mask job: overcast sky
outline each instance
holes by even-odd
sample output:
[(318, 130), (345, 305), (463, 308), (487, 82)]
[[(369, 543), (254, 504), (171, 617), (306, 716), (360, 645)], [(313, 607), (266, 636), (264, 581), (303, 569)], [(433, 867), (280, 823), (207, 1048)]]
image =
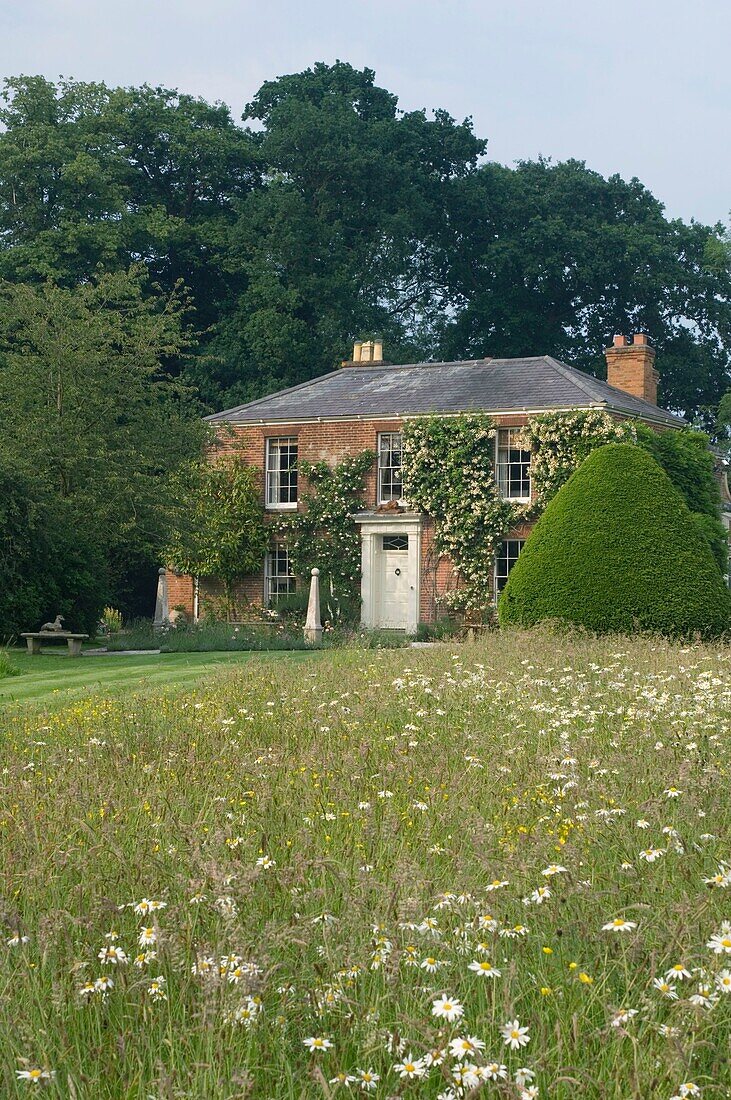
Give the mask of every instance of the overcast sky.
[(255, 0), (0, 0), (0, 74), (60, 75), (115, 84), (161, 84), (228, 103), (238, 120), (244, 105), (264, 80), (337, 59), (376, 69), (377, 82), (398, 95), (402, 109), (443, 107), (459, 119), (471, 114), (478, 134), (489, 139), (488, 157), (504, 163), (543, 155), (558, 159), (576, 156), (601, 173), (639, 177), (666, 206), (669, 216), (728, 222), (731, 203), (731, 0), (451, 0)]

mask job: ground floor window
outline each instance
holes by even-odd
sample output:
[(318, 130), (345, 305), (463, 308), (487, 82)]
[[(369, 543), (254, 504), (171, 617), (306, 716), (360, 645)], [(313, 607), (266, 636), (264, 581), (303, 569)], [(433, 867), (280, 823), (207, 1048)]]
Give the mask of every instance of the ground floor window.
[(495, 555), (495, 592), (496, 596), (501, 592), (507, 581), (510, 572), (521, 552), (525, 543), (525, 539), (507, 539), (502, 542)]
[(289, 553), (287, 548), (283, 546), (277, 546), (266, 555), (265, 566), (265, 606), (275, 606), (280, 597), (289, 595), (295, 592), (296, 586), (296, 579), (293, 572)]

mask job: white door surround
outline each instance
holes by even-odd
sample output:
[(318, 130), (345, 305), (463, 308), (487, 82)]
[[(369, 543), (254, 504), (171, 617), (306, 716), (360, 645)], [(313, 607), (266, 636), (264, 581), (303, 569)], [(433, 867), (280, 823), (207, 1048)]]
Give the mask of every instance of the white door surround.
[(361, 531), (361, 568), (362, 624), (369, 628), (384, 627), (415, 633), (419, 620), (420, 563), (422, 518), (420, 513), (368, 512), (353, 516)]

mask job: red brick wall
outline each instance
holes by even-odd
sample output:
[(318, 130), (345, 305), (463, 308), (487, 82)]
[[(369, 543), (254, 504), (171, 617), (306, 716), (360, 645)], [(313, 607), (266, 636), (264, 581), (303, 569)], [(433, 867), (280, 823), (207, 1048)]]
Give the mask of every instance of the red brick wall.
[(169, 605), (171, 611), (182, 607), (188, 616), (192, 618), (194, 605), (194, 580), (191, 576), (177, 574), (168, 569), (167, 574)]

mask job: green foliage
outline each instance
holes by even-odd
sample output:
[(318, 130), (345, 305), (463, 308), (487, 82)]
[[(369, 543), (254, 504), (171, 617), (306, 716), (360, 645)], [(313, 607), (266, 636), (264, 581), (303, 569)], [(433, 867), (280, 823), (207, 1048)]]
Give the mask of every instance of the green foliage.
[(636, 441), (648, 451), (664, 470), (684, 499), (690, 510), (713, 517), (719, 517), (719, 488), (714, 472), (714, 462), (707, 435), (698, 431), (688, 430), (658, 432), (641, 423), (635, 423)]
[(160, 648), (162, 635), (160, 631), (153, 628), (153, 622), (148, 619), (137, 619), (129, 622), (122, 631), (110, 635), (106, 640), (106, 646), (109, 652), (124, 652), (128, 650), (156, 650)]
[(333, 621), (358, 619), (360, 611), (361, 550), (359, 531), (351, 515), (361, 509), (366, 475), (372, 467), (374, 456), (371, 451), (364, 451), (356, 455), (347, 457), (332, 467), (324, 462), (313, 463), (299, 462), (299, 469), (309, 486), (301, 496), (306, 510), (283, 517), (281, 531), (288, 548), (295, 573), (307, 586), (313, 567), (320, 569), (320, 588), (323, 618)]
[(725, 528), (720, 518), (720, 484), (715, 472), (715, 463), (708, 436), (701, 432), (689, 430), (673, 431), (659, 433), (638, 422), (635, 427), (638, 444), (651, 454), (664, 470), (683, 497), (694, 516), (697, 529), (702, 532), (722, 572), (726, 570), (728, 559), (728, 542)]
[(459, 307), (447, 314), (440, 353), (445, 357), (516, 356), (548, 353), (604, 378), (604, 351), (611, 333), (650, 332), (657, 347), (661, 404), (709, 422), (722, 395), (731, 385), (727, 336), (731, 314), (731, 256), (721, 228), (666, 219), (661, 203), (636, 179), (626, 182), (616, 175), (606, 179), (576, 159), (556, 164), (543, 158), (509, 167), (490, 162), (456, 182), (449, 195), (450, 226), (444, 261), (448, 283), (447, 298)]
[(691, 512), (691, 517), (696, 528), (707, 542), (710, 550), (722, 573), (725, 574), (728, 568), (729, 550), (729, 543), (726, 529), (720, 518), (697, 512)]
[(0, 434), (0, 468), (29, 495), (27, 505), (15, 494), (8, 505), (14, 540), (26, 548), (7, 567), (20, 577), (13, 622), (63, 611), (68, 620), (94, 626), (106, 602), (125, 608), (118, 571), (130, 560), (150, 568), (157, 564), (175, 503), (170, 475), (199, 451), (203, 435), (197, 408), (182, 385), (166, 376), (162, 365), (168, 357), (184, 353), (187, 342), (182, 332), (185, 302), (181, 295), (151, 296), (143, 269), (103, 276), (71, 290), (57, 285), (0, 284), (0, 406), (3, 410), (3, 430)]
[(93, 525), (79, 524), (79, 518), (72, 502), (51, 491), (41, 478), (35, 478), (4, 468), (4, 460), (0, 460), (0, 629), (3, 635), (16, 635), (23, 631), (36, 629), (58, 613), (64, 614), (67, 628), (93, 634), (109, 588), (109, 579), (98, 532)]
[(731, 390), (722, 398), (717, 411), (714, 438), (719, 452), (722, 456), (723, 471), (728, 479), (728, 471), (731, 464)]
[(265, 82), (246, 109), (245, 117), (257, 126), (250, 134), (270, 182), (244, 199), (231, 243), (230, 265), (246, 274), (246, 288), (224, 320), (212, 351), (235, 364), (236, 381), (227, 400), (231, 401), (302, 381), (337, 365), (354, 334), (375, 331), (386, 337), (390, 355), (414, 359), (419, 331), (442, 306), (437, 237), (444, 218), (446, 196), (454, 180), (473, 169), (486, 144), (475, 137), (469, 119), (459, 125), (443, 110), (428, 118), (425, 111), (398, 112), (396, 96), (375, 84), (375, 72), (338, 62)]
[(103, 623), (106, 630), (110, 635), (117, 633), (122, 629), (122, 616), (119, 610), (112, 607), (105, 607), (100, 620)]
[(382, 333), (392, 360), (552, 353), (602, 376), (602, 351), (611, 332), (649, 331), (657, 343), (663, 403), (709, 422), (731, 382), (728, 348), (731, 311), (729, 252), (720, 228), (665, 219), (662, 206), (637, 180), (605, 179), (579, 162), (523, 162), (515, 168), (477, 161), (487, 144), (475, 135), (470, 121), (457, 122), (445, 112), (399, 111), (396, 96), (376, 84), (373, 71), (337, 62), (264, 82), (245, 111), (249, 129), (236, 124), (228, 107), (161, 87), (110, 88), (103, 84), (20, 75), (7, 80), (0, 112), (0, 276), (17, 283), (50, 278), (69, 287), (143, 259), (152, 281), (170, 293), (181, 279), (193, 299), (200, 353), (191, 361), (173, 353), (167, 367), (195, 382), (204, 400), (218, 409), (321, 373), (335, 365), (355, 335)]
[(547, 619), (568, 622), (598, 632), (655, 631), (666, 635), (715, 637), (731, 629), (731, 597), (718, 568), (682, 497), (652, 457), (642, 448), (626, 444), (610, 444), (593, 451), (545, 509), (512, 571), (499, 602), (500, 623), (530, 626)]
[(232, 121), (228, 107), (159, 87), (109, 88), (103, 84), (22, 76), (6, 80), (0, 119), (0, 213), (0, 276), (16, 282), (49, 278), (69, 286), (83, 282), (99, 273), (124, 270), (143, 256), (150, 277), (170, 293), (181, 279), (193, 296), (200, 331), (217, 319), (222, 303), (240, 287), (240, 280), (225, 263), (229, 229), (236, 220), (236, 205), (258, 180), (251, 138)]
[(435, 525), (435, 546), (438, 552), (449, 557), (459, 580), (459, 587), (449, 597), (451, 608), (474, 613), (482, 613), (490, 602), (492, 587), (492, 562), (495, 549), (501, 538), (525, 513), (525, 509), (501, 498), (494, 479), (495, 424), (484, 414), (463, 414), (455, 417), (420, 417), (408, 420), (403, 424), (403, 492), (412, 507), (431, 516)]
[(431, 642), (452, 640), (459, 637), (463, 631), (462, 625), (455, 619), (448, 616), (444, 616), (431, 623), (419, 623), (417, 628), (416, 637), (417, 641)]
[(606, 443), (634, 441), (650, 453), (665, 471), (693, 513), (700, 514), (695, 526), (703, 533), (722, 571), (726, 569), (728, 550), (725, 529), (720, 519), (720, 490), (708, 437), (704, 433), (687, 429), (658, 432), (641, 422), (618, 421), (600, 409), (540, 414), (530, 418), (522, 434), (532, 449), (531, 472), (535, 505), (542, 508), (593, 449)]
[(731, 389), (722, 398), (718, 407), (716, 419), (716, 431), (721, 440), (726, 442), (728, 446), (731, 446)]
[(183, 470), (176, 483), (176, 491), (181, 506), (166, 551), (166, 560), (173, 569), (196, 576), (219, 578), (223, 584), (229, 608), (233, 599), (233, 590), (237, 582), (249, 574), (259, 572), (269, 543), (269, 534), (265, 525), (261, 486), (261, 473), (239, 457), (212, 463), (200, 460)]

